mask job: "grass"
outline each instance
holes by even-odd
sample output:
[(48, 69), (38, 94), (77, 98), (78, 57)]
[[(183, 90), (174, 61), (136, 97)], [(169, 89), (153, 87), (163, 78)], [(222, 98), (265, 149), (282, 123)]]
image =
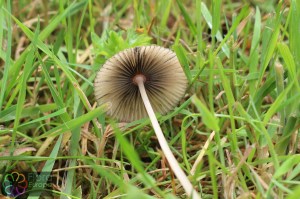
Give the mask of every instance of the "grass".
[[(282, 198), (297, 199), (300, 192), (299, 100), (300, 94), (300, 39), (299, 35), (300, 1), (234, 1), (206, 0), (186, 1), (172, 0), (158, 1), (130, 0), (105, 2), (89, 0), (67, 1), (21, 1), (0, 0), (0, 116), (0, 181), (4, 181), (6, 174), (16, 171), (20, 173), (30, 172), (47, 175), (39, 182), (54, 198), (186, 198), (184, 191), (179, 185), (163, 155), (147, 118), (129, 123), (121, 123), (105, 116), (108, 107), (97, 107), (93, 93), (93, 83), (96, 73), (107, 58), (123, 49), (152, 43), (173, 49), (177, 54), (189, 82), (188, 90), (178, 106), (168, 114), (159, 117), (162, 128), (173, 152), (202, 198)], [(45, 191), (38, 190), (28, 193), (31, 198), (46, 197)]]

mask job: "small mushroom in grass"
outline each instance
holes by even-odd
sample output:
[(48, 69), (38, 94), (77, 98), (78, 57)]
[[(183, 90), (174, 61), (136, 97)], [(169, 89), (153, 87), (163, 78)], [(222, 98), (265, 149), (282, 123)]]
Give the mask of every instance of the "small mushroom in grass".
[(168, 49), (158, 46), (152, 45), (127, 49), (110, 58), (106, 62), (97, 74), (94, 85), (96, 98), (99, 105), (107, 103), (111, 105), (109, 113), (112, 117), (116, 118), (121, 121), (132, 121), (146, 117), (148, 114), (162, 150), (166, 157), (170, 166), (189, 197), (196, 198), (200, 198), (190, 182), (172, 153), (163, 134), (158, 122), (154, 113), (157, 112), (164, 114), (171, 110), (177, 104), (184, 94), (187, 86), (187, 80), (175, 53)]
[(151, 46), (146, 46), (133, 48), (125, 50), (108, 59), (98, 73), (95, 82), (95, 92), (96, 98), (99, 104), (109, 103), (111, 107), (109, 114), (113, 117), (118, 119), (121, 121), (132, 121), (147, 117), (147, 113), (141, 96), (139, 90), (139, 81), (142, 81), (150, 101), (153, 107), (154, 111), (164, 114), (170, 111), (179, 101), (185, 92), (187, 80), (179, 63), (175, 53), (174, 53), (168, 49), (153, 45)]

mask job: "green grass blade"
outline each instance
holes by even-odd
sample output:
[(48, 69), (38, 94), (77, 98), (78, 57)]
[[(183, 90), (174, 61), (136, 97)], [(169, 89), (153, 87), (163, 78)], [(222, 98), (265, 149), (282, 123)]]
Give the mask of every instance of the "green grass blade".
[(288, 195), (287, 199), (298, 199), (300, 194), (300, 185), (298, 185), (293, 191), (292, 193)]
[[(259, 59), (259, 54), (258, 50), (260, 38), (261, 30), (261, 16), (260, 12), (259, 7), (256, 7), (255, 21), (254, 26), (253, 34), (253, 38), (251, 42), (250, 56), (249, 63), (249, 70), (250, 74), (247, 75), (249, 76), (258, 72), (258, 68), (257, 67)], [(254, 80), (249, 80), (249, 90), (252, 96), (253, 95), (254, 95), (256, 87), (255, 85), (257, 79), (252, 79)]]
[(273, 176), (273, 179), (277, 179), (287, 173), (291, 171), (294, 167), (298, 165), (300, 161), (300, 157), (299, 155), (296, 155), (288, 157), (288, 159), (284, 161), (282, 165), (277, 169)]
[(281, 106), (284, 101), (286, 98), (287, 94), (293, 86), (293, 84), (290, 84), (277, 98), (273, 103), (264, 116), (263, 123), (266, 124), (267, 124), (267, 122), (271, 119)]
[(299, 67), (300, 61), (300, 44), (299, 31), (298, 24), (299, 26), (300, 12), (300, 1), (296, 0), (291, 0), (291, 8), (290, 6), (291, 11), (291, 15), (289, 25), (289, 43), (291, 51), (292, 54), (295, 60), (296, 65), (298, 65)]
[(129, 160), (133, 167), (142, 175), (143, 181), (144, 182), (146, 186), (152, 187), (159, 193), (163, 195), (164, 195), (162, 191), (154, 184), (155, 180), (146, 173), (141, 161), (138, 155), (135, 151), (134, 149), (126, 139), (121, 133), (119, 129), (113, 124), (112, 125), (114, 129), (115, 135), (119, 142), (126, 156)]
[[(160, 24), (161, 27), (165, 27), (167, 25), (167, 21), (169, 17), (170, 13), (171, 5), (172, 5), (172, 1), (170, 0), (166, 0), (164, 1), (160, 1), (161, 5), (160, 8), (160, 12), (163, 12), (162, 13), (162, 16)], [(160, 14), (161, 14), (161, 13), (158, 13)]]
[(189, 83), (193, 82), (192, 81), (192, 76), (190, 71), (189, 66), (188, 60), (186, 56), (186, 52), (182, 46), (178, 44), (179, 45), (174, 45), (173, 48), (175, 52), (178, 57), (178, 59), (183, 67), (183, 69), (187, 77)]
[(275, 49), (276, 49), (278, 37), (279, 37), (280, 30), (280, 26), (279, 21), (280, 23), (280, 17), (277, 17), (277, 18), (274, 23), (275, 23), (275, 26), (270, 39), (267, 46), (268, 46), (266, 50), (265, 55), (266, 56), (262, 57), (262, 66), (260, 71), (259, 72), (259, 82), (262, 82), (263, 76), (264, 75), (267, 68), (274, 54)]
[(251, 42), (251, 46), (250, 53), (251, 54), (255, 51), (256, 51), (257, 48), (260, 40), (261, 28), (261, 15), (259, 7), (256, 7), (255, 20), (253, 33), (253, 37)]
[(66, 108), (61, 108), (63, 109), (60, 109), (54, 112), (44, 116), (28, 122), (22, 123), (20, 126), (19, 124), (19, 128), (24, 126), (39, 122), (49, 119), (51, 119), (52, 118), (60, 115), (66, 113), (67, 109), (66, 111)]
[(216, 166), (215, 161), (216, 161), (212, 151), (212, 146), (209, 146), (207, 152), (209, 160), (209, 168), (211, 180), (213, 193), (213, 197), (214, 199), (218, 199), (218, 188), (217, 183), (216, 170)]
[[(20, 119), (27, 118), (25, 117), (35, 116), (41, 113), (52, 111), (58, 108), (56, 104), (52, 103), (53, 104), (40, 105), (33, 107), (24, 108), (24, 109), (21, 114)], [(14, 105), (1, 112), (0, 113), (0, 122), (6, 122), (10, 121), (15, 120), (16, 116), (16, 105)]]
[(212, 15), (213, 13), (212, 18), (212, 35), (214, 38), (219, 30), (220, 23), (221, 7), (221, 0), (213, 0), (212, 5)]
[(182, 3), (182, 1), (178, 0), (176, 0), (178, 6), (185, 20), (188, 25), (190, 30), (194, 37), (195, 35), (196, 37), (197, 31), (196, 26), (195, 26), (190, 17), (188, 13)]
[[(8, 82), (9, 72), (11, 65), (10, 66), (11, 55), (12, 37), (12, 30), (11, 11), (11, 1), (9, 0), (7, 2), (7, 11), (6, 15), (7, 29), (7, 46), (5, 60), (4, 72), (2, 81), (0, 84), (1, 84), (0, 91), (0, 112), (1, 112), (3, 104), (4, 104), (5, 95), (6, 87)], [(3, 47), (1, 46), (0, 46), (1, 49)]]
[(16, 132), (19, 126), (19, 124), (25, 100), (26, 94), (27, 81), (27, 77), (30, 71), (30, 67), (32, 66), (35, 59), (34, 60), (34, 56), (35, 50), (33, 49), (28, 55), (25, 62), (24, 71), (21, 78), (20, 85), (20, 90), (18, 98), (18, 102), (16, 106), (16, 112), (13, 131), (12, 141), (12, 145), (11, 146), (13, 150), (15, 144)]
[(54, 166), (55, 161), (58, 154), (59, 150), (62, 140), (62, 136), (61, 134), (56, 142), (54, 147), (49, 156), (52, 159), (47, 160), (41, 172), (42, 172), (42, 177), (38, 178), (37, 177), (38, 181), (34, 182), (40, 186), (36, 187), (38, 188), (35, 192), (34, 188), (30, 193), (28, 197), (29, 198), (36, 199), (40, 198), (40, 194), (42, 193), (43, 189), (46, 184)]
[[(282, 43), (278, 43), (277, 46), (278, 49), (283, 59), (284, 59), (285, 65), (288, 71), (288, 75), (290, 79), (290, 81), (297, 79), (296, 65), (293, 57), (289, 48), (286, 44)], [(298, 84), (297, 80), (296, 83)]]
[(59, 135), (67, 131), (70, 131), (74, 129), (79, 127), (85, 123), (92, 120), (105, 112), (107, 107), (108, 106), (104, 105), (99, 107), (81, 116), (66, 122), (57, 127), (53, 128), (46, 133), (39, 136), (34, 139), (39, 139), (50, 136), (54, 136)]
[(248, 6), (245, 6), (240, 12), (236, 18), (234, 22), (224, 38), (224, 39), (220, 36), (219, 38), (217, 33), (216, 37), (219, 42), (220, 40), (220, 43), (217, 49), (215, 50), (214, 55), (217, 55), (220, 50), (222, 49), (226, 56), (229, 57), (230, 53), (230, 51), (226, 43), (232, 35), (237, 28), (239, 24), (245, 16), (246, 18), (249, 11), (248, 8)]
[[(209, 11), (206, 5), (202, 2), (201, 3), (201, 10), (203, 17), (210, 28), (211, 30), (213, 27), (212, 16)], [(227, 45), (227, 43), (226, 45), (224, 41), (224, 45), (221, 46), (222, 49), (224, 53), (228, 58), (230, 54), (230, 51)], [(217, 40), (221, 42), (222, 41), (224, 40), (220, 32), (218, 31), (216, 34), (216, 36)]]
[(218, 132), (220, 129), (218, 122), (218, 118), (214, 116), (202, 102), (198, 99), (196, 95), (195, 94), (192, 98), (192, 101), (195, 105), (199, 111), (202, 115), (202, 119), (204, 124), (209, 128), (213, 130)]
[[(4, 61), (5, 59), (6, 54), (2, 49), (3, 44), (4, 38), (3, 40), (4, 30), (4, 26), (0, 26), (0, 59), (1, 57)], [(5, 19), (4, 12), (0, 12), (0, 24), (5, 24)], [(3, 1), (1, 0), (0, 0), (0, 7), (1, 9), (3, 5)], [(0, 108), (1, 110), (1, 105)], [(11, 64), (10, 62), (9, 64)]]

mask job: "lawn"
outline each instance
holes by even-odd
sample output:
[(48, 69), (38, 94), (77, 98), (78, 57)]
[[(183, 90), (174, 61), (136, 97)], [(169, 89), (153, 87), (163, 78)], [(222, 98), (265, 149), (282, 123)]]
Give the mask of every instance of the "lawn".
[[(182, 98), (171, 111), (165, 114), (156, 113), (160, 126), (172, 152), (200, 198), (275, 199), (298, 199), (300, 194), (300, 146), (299, 142), (300, 112), (300, 0), (240, 0), (159, 0), (114, 0), (110, 1), (92, 0), (0, 0), (0, 198), (6, 196), (22, 198), (141, 198), (197, 198), (187, 193), (169, 163), (148, 117), (132, 121), (117, 120), (109, 114), (112, 104), (98, 104), (95, 95), (95, 77), (106, 61), (116, 54), (130, 48), (154, 45), (172, 50), (177, 56), (187, 81), (187, 88)], [(164, 96), (161, 105), (170, 99)]]

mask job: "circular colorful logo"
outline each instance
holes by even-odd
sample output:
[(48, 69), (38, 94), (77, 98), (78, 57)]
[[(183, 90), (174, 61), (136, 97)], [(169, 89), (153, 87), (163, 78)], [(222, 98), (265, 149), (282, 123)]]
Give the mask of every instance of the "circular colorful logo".
[(24, 194), (28, 186), (28, 182), (26, 179), (24, 174), (16, 172), (11, 172), (13, 173), (9, 173), (5, 174), (4, 178), (2, 182), (2, 186), (3, 188), (4, 194), (10, 197), (16, 197), (21, 195)]

